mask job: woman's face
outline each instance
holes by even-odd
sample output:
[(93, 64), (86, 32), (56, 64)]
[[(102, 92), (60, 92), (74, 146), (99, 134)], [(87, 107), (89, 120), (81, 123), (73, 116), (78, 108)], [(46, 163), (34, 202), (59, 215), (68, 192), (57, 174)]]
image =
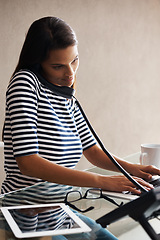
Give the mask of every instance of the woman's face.
[(75, 76), (79, 65), (78, 50), (77, 46), (75, 44), (74, 46), (70, 46), (64, 49), (51, 50), (47, 59), (41, 63), (42, 73), (46, 80), (56, 85), (60, 86), (64, 86), (71, 87), (73, 84), (75, 80)]

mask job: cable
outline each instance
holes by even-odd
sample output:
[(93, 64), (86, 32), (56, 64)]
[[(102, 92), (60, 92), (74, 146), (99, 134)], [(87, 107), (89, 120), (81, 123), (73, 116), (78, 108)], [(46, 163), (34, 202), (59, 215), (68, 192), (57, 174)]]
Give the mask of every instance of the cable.
[(82, 108), (80, 104), (76, 98), (74, 97), (79, 108), (85, 120), (86, 121), (89, 128), (97, 141), (101, 148), (104, 152), (109, 158), (112, 162), (120, 171), (122, 173), (137, 187), (143, 192), (149, 192), (140, 184), (125, 170), (113, 157), (107, 150), (100, 139), (91, 125)]

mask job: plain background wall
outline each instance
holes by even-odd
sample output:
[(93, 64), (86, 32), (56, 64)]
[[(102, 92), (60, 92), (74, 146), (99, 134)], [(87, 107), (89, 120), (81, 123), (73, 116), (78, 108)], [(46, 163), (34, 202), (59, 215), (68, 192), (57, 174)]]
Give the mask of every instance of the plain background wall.
[[(109, 151), (122, 157), (140, 150), (140, 144), (145, 142), (160, 143), (160, 43), (160, 0), (26, 0), (0, 0), (0, 22), (1, 26), (0, 39), (0, 101), (1, 107), (0, 122), (1, 130), (4, 119), (5, 93), (8, 82), (18, 60), (19, 54), (27, 31), (30, 25), (34, 20), (44, 16), (57, 16), (62, 18), (70, 24), (76, 32), (79, 42), (80, 66), (78, 74), (77, 87), (77, 96), (85, 110), (94, 128), (103, 141)], [(86, 168), (85, 160), (83, 159), (80, 167)], [(2, 172), (3, 157), (1, 157), (1, 170)]]

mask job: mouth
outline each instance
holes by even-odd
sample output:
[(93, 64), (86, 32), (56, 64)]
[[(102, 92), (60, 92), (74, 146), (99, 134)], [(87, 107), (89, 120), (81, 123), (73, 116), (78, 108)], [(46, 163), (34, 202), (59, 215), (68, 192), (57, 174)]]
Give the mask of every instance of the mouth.
[(69, 80), (73, 80), (73, 75), (72, 77), (68, 77), (67, 79)]
[(69, 82), (73, 82), (73, 79), (75, 78), (72, 77), (70, 78), (63, 79), (64, 81)]

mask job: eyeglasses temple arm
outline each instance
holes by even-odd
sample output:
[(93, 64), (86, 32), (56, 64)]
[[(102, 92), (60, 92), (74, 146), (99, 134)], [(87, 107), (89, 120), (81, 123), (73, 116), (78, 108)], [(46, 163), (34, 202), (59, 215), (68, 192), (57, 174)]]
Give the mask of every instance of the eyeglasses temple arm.
[(123, 205), (123, 202), (120, 203), (122, 204), (115, 203), (117, 202), (112, 199), (102, 194), (101, 193), (101, 197), (102, 197), (106, 200), (107, 200), (112, 203), (119, 207)]
[(87, 212), (94, 209), (94, 207), (92, 206), (88, 208), (85, 210), (81, 210), (74, 205), (67, 201), (65, 201), (65, 204), (69, 206), (75, 210), (83, 213)]

